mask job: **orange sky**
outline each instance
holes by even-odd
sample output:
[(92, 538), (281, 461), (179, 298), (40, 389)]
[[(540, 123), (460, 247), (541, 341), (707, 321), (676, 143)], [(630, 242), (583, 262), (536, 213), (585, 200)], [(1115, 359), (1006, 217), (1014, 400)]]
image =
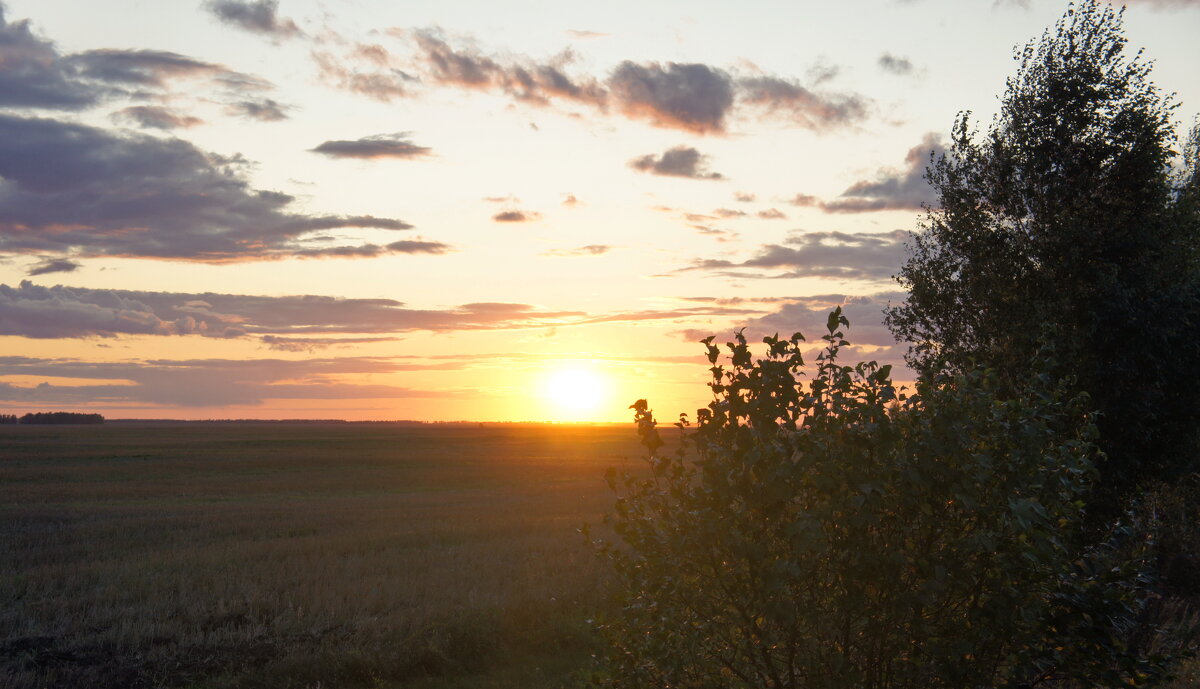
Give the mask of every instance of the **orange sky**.
[[(892, 280), (923, 203), (935, 202), (921, 174), (961, 109), (986, 125), (1014, 65), (1011, 50), (1053, 25), (1066, 3), (928, 0), (816, 3), (615, 2), (538, 7), (527, 3), (244, 0), (163, 3), (3, 0), (0, 42), (0, 412), (95, 410), (109, 417), (628, 421), (631, 401), (646, 397), (665, 421), (708, 401), (701, 337), (744, 327), (752, 337), (799, 330), (815, 339), (830, 308), (845, 306), (856, 355), (899, 364), (904, 350), (881, 324), (881, 308), (904, 298)], [(1180, 123), (1190, 122), (1200, 102), (1200, 2), (1142, 0), (1125, 15), (1131, 47), (1145, 47), (1161, 88), (1178, 93)]]

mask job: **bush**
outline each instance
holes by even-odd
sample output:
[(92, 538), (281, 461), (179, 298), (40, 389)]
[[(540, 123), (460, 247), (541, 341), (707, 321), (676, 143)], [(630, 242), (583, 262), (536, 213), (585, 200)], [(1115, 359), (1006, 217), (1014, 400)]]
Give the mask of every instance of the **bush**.
[(602, 626), (613, 648), (605, 685), (626, 687), (950, 688), (1012, 686), (1066, 679), (1087, 679), (1087, 686), (1126, 686), (1156, 675), (1158, 666), (1122, 648), (1123, 625), (1136, 616), (1142, 596), (1143, 564), (1134, 551), (1105, 544), (1085, 550), (1072, 541), (1094, 470), (1095, 430), (1080, 398), (1069, 399), (1044, 377), (1028, 380), (1021, 395), (997, 401), (988, 371), (923, 377), (910, 397), (892, 385), (889, 366), (866, 363), (845, 367), (838, 360), (847, 322), (838, 308), (831, 315), (814, 376), (802, 384), (802, 336), (764, 338), (768, 355), (756, 362), (741, 332), (728, 345), (729, 362), (721, 365), (719, 349), (707, 338), (714, 401), (699, 412), (694, 431), (681, 416), (682, 446), (664, 455), (653, 413), (644, 399), (632, 406), (651, 465), (649, 478), (608, 474), (618, 499), (609, 521), (621, 543), (601, 545), (621, 581), (620, 614)]

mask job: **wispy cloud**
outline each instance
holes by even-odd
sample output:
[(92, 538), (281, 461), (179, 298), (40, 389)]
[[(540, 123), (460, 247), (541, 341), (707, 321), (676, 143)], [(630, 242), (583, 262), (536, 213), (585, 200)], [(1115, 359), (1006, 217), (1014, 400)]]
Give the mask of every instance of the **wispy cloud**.
[(80, 264), (68, 259), (47, 257), (27, 269), (26, 274), (30, 276), (37, 276), (55, 273), (62, 273), (73, 272), (80, 268)]
[(196, 117), (176, 112), (168, 108), (160, 106), (131, 106), (114, 113), (113, 120), (133, 123), (143, 128), (166, 130), (188, 128), (202, 124), (203, 120)]
[(613, 249), (610, 245), (593, 244), (570, 249), (555, 249), (544, 252), (543, 255), (549, 256), (562, 257), (595, 256), (607, 253)]
[(910, 233), (900, 230), (875, 233), (812, 232), (794, 235), (784, 244), (768, 244), (761, 247), (756, 255), (744, 261), (731, 261), (723, 259), (699, 259), (682, 271), (711, 271), (721, 275), (743, 278), (782, 278), (815, 277), (835, 279), (887, 280), (896, 273), (904, 258), (904, 244)]

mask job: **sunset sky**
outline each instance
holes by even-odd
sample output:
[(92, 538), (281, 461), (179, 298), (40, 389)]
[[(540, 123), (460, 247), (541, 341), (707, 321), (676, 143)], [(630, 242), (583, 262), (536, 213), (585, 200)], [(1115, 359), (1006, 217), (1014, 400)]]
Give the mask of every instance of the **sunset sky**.
[[(525, 2), (246, 0), (3, 0), (0, 22), (0, 411), (97, 411), (109, 417), (625, 421), (631, 401), (646, 396), (664, 420), (707, 402), (701, 336), (802, 331), (815, 341), (828, 309), (844, 303), (858, 355), (899, 364), (903, 352), (880, 322), (883, 305), (904, 299), (892, 280), (923, 202), (934, 202), (920, 174), (962, 109), (985, 129), (1016, 66), (1012, 50), (1051, 27), (1067, 6), (1063, 1), (926, 0), (841, 2)], [(1200, 110), (1200, 0), (1141, 0), (1125, 13), (1131, 52), (1143, 47), (1160, 88), (1177, 94), (1180, 131)]]

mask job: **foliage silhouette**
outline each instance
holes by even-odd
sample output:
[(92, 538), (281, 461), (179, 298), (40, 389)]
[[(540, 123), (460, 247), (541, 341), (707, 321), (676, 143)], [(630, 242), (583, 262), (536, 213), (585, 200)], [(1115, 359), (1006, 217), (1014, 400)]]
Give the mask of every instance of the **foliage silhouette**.
[(910, 396), (893, 386), (889, 367), (870, 362), (845, 367), (839, 360), (847, 322), (840, 309), (831, 312), (813, 378), (804, 384), (803, 336), (765, 338), (766, 356), (756, 361), (741, 331), (728, 346), (728, 362), (707, 338), (714, 401), (698, 412), (695, 429), (681, 416), (679, 450), (665, 453), (652, 411), (644, 399), (633, 405), (640, 435), (649, 453), (650, 477), (611, 473), (607, 479), (619, 496), (609, 522), (621, 542), (600, 544), (619, 577), (621, 613), (602, 627), (614, 648), (603, 684), (616, 687), (945, 688), (1020, 686), (1053, 679), (1086, 681), (1088, 687), (1129, 686), (1159, 675), (1165, 660), (1145, 656), (1122, 642), (1145, 602), (1145, 564), (1139, 546), (1118, 533), (1102, 547), (1082, 548), (1071, 540), (1094, 472), (1094, 431), (1083, 396), (1074, 396), (1039, 373), (1018, 394), (998, 402), (992, 371), (925, 375)]
[(939, 197), (910, 246), (910, 257), (896, 278), (911, 293), (904, 304), (891, 308), (886, 321), (899, 340), (913, 342), (908, 362), (919, 371), (964, 371), (978, 365), (994, 368), (1009, 388), (1024, 382), (1045, 339), (1054, 339), (1058, 354), (1055, 375), (1075, 379), (1075, 390), (1088, 391), (1099, 414), (1101, 480), (1090, 502), (1097, 523), (1109, 524), (1136, 486), (1154, 480), (1172, 481), (1200, 468), (1200, 402), (1194, 390), (1200, 363), (1200, 180), (1194, 135), (1179, 173), (1172, 173), (1177, 138), (1170, 118), (1177, 105), (1150, 81), (1151, 63), (1125, 55), (1122, 14), (1100, 0), (1081, 0), (1047, 33), (1018, 52), (1019, 70), (1008, 82), (998, 115), (982, 138), (970, 129), (968, 112), (957, 120), (947, 154), (933, 161), (926, 175)]

